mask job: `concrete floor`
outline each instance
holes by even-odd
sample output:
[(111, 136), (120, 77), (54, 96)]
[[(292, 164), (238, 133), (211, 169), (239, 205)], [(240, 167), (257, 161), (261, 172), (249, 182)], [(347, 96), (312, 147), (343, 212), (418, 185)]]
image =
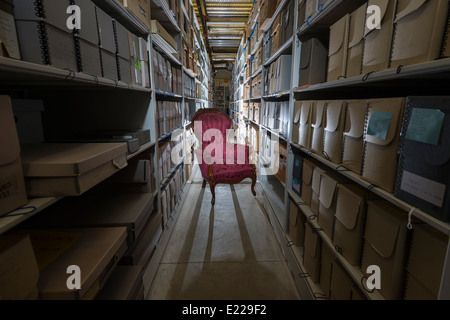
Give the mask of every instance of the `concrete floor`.
[(201, 188), (202, 179), (199, 170), (195, 170), (193, 182), (189, 189), (181, 212), (149, 292), (148, 299), (153, 300), (288, 300), (299, 299), (291, 276), (271, 227), (264, 214), (259, 201), (251, 193), (250, 183), (234, 185), (220, 185), (216, 187), (216, 205), (211, 207), (211, 193), (209, 187)]

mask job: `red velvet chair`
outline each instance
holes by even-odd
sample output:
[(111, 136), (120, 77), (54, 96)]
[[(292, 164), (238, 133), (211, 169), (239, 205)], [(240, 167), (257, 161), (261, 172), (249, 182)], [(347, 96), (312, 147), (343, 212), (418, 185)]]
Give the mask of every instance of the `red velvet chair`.
[[(255, 186), (257, 178), (255, 165), (251, 163), (249, 157), (250, 153), (249, 146), (240, 145), (227, 142), (227, 131), (233, 128), (232, 123), (232, 119), (218, 109), (200, 109), (194, 116), (192, 120), (194, 132), (201, 144), (200, 148), (195, 150), (199, 164), (203, 179), (202, 188), (205, 188), (208, 181), (212, 195), (212, 205), (215, 205), (215, 186), (220, 183), (229, 184), (236, 184), (248, 178), (252, 179), (251, 191), (256, 197)], [(223, 156), (219, 155), (223, 150)]]

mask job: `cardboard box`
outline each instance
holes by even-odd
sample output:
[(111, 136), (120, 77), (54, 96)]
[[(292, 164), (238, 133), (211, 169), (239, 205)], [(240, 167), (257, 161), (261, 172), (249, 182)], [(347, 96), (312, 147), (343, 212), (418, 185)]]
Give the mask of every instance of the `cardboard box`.
[(301, 210), (295, 203), (294, 201), (290, 200), (290, 204), (289, 227), (289, 236), (295, 246), (299, 246), (299, 247), (304, 245), (305, 231), (305, 225), (306, 219), (305, 215)]
[(115, 33), (116, 45), (116, 55), (118, 70), (118, 80), (127, 83), (132, 83), (131, 77), (130, 60), (130, 54), (128, 36), (128, 30), (118, 22), (115, 20), (113, 20), (113, 25)]
[(292, 190), (299, 196), (301, 196), (302, 192), (302, 179), (303, 161), (303, 157), (298, 154), (294, 154), (293, 175), (292, 186)]
[(313, 229), (308, 221), (305, 225), (305, 231), (304, 252), (303, 263), (305, 270), (309, 275), (311, 279), (314, 283), (319, 283), (320, 279), (320, 272), (321, 250), (321, 246), (322, 242), (320, 236)]
[(302, 200), (309, 206), (311, 206), (312, 186), (312, 180), (314, 169), (314, 162), (309, 158), (304, 158), (303, 160), (302, 177)]
[(350, 184), (342, 185), (337, 186), (337, 195), (335, 217), (336, 217), (334, 230), (333, 243), (346, 260), (353, 266), (359, 266), (361, 261), (362, 245), (366, 212), (366, 204), (365, 197), (367, 193), (364, 189), (356, 185)]
[(331, 251), (327, 245), (322, 242), (321, 255), (320, 277), (320, 281), (319, 283), (322, 290), (326, 298), (330, 300), (331, 283), (331, 279), (333, 272), (333, 264), (336, 263), (336, 259), (335, 254)]
[(334, 172), (322, 172), (320, 180), (319, 198), (318, 219), (318, 223), (329, 238), (333, 239), (334, 228), (335, 222), (335, 216), (337, 197), (337, 190), (340, 185), (348, 183), (347, 179), (341, 175)]
[(400, 158), (395, 191), (397, 197), (439, 219), (445, 221), (450, 221), (449, 206), (450, 195), (448, 187), (450, 183), (448, 148), (450, 133), (449, 118), (447, 113), (450, 109), (450, 99), (446, 97), (408, 97), (403, 124), (400, 146)]
[(124, 5), (132, 14), (134, 16), (143, 24), (149, 29), (150, 29), (150, 18), (151, 20), (150, 11), (150, 0), (124, 0), (123, 3)]
[(271, 19), (277, 8), (277, 4), (275, 1), (271, 0), (261, 0), (260, 3), (259, 23), (260, 26), (262, 30), (266, 30), (266, 29), (265, 25), (269, 22), (267, 20)]
[[(70, 0), (58, 1), (55, 2), (47, 0), (40, 2), (29, 0), (16, 1), (14, 3), (14, 11), (16, 20), (16, 24), (22, 59), (26, 61), (43, 65), (51, 65), (57, 68), (64, 69), (68, 69), (74, 72), (78, 70), (73, 31), (67, 28), (67, 16), (65, 13), (70, 4)], [(46, 34), (45, 41), (41, 41), (42, 35)]]
[(307, 149), (311, 148), (312, 125), (315, 124), (316, 118), (313, 118), (315, 107), (315, 102), (311, 101), (302, 101), (301, 104), (300, 118), (300, 122), (299, 129), (300, 127), (299, 140), (299, 145)]
[(27, 193), (25, 186), (21, 157), (21, 149), (16, 128), (10, 97), (8, 96), (0, 96), (0, 183), (0, 215), (3, 215), (24, 205), (28, 202)]
[(346, 76), (347, 78), (357, 76), (361, 74), (362, 70), (363, 57), (364, 49), (364, 29), (366, 24), (367, 4), (366, 3), (350, 14), (350, 18), (348, 52)]
[(343, 133), (344, 130), (347, 104), (342, 100), (335, 100), (331, 101), (328, 101), (326, 107), (326, 126), (324, 130), (324, 140), (323, 153), (324, 157), (336, 164), (340, 164), (342, 159), (342, 155)]
[[(25, 232), (29, 233), (38, 264), (40, 268), (39, 289), (40, 298), (44, 300), (90, 300), (94, 298), (106, 281), (117, 263), (118, 259), (122, 256), (126, 248), (126, 228), (121, 226), (116, 228), (82, 228), (21, 230), (17, 232)], [(67, 267), (76, 264), (81, 270), (81, 289), (69, 289), (67, 285), (68, 276)]]
[(38, 299), (38, 290), (39, 270), (29, 235), (25, 234), (23, 235), (2, 235), (0, 238), (0, 259), (2, 262), (0, 265), (0, 296), (2, 300), (23, 300)]
[(173, 49), (177, 50), (178, 46), (176, 42), (173, 38), (162, 26), (157, 20), (151, 20), (150, 29), (150, 33), (154, 36), (158, 35), (159, 36), (167, 42)]
[(271, 54), (275, 54), (280, 48), (282, 44), (281, 39), (281, 37), (282, 27), (280, 23), (280, 19), (276, 19), (275, 21), (278, 20), (278, 24), (273, 23), (271, 30), (272, 30), (271, 39), (272, 37), (271, 46)]
[(81, 24), (82, 28), (77, 30), (80, 50), (80, 55), (78, 65), (78, 71), (81, 72), (99, 77), (102, 77), (102, 72), (99, 47), (99, 37), (96, 16), (95, 6), (91, 0), (76, 0), (76, 5), (79, 6), (82, 13), (82, 22)]
[(330, 297), (331, 300), (351, 300), (352, 294), (352, 289), (354, 286), (354, 282), (348, 273), (344, 268), (338, 261), (333, 261), (333, 270), (331, 278)]
[(143, 288), (143, 274), (141, 266), (116, 266), (116, 267), (103, 288), (98, 294), (95, 299), (98, 300), (105, 300), (109, 301), (118, 300), (124, 301), (133, 300), (143, 300), (144, 296), (141, 292)]
[(448, 0), (424, 1), (398, 0), (398, 4), (396, 16), (394, 22), (396, 24), (395, 35), (393, 42), (391, 67), (396, 68), (401, 65), (406, 66), (435, 60), (440, 57), (442, 43), (448, 19), (449, 4)]
[(46, 196), (73, 196), (82, 194), (97, 184), (101, 182), (127, 165), (127, 147), (126, 143), (44, 143), (42, 144), (28, 144), (22, 145), (22, 157), (24, 172), (28, 194), (35, 197)]
[[(415, 224), (413, 230), (410, 249), (407, 266), (408, 274), (408, 278), (404, 298), (407, 299), (426, 299), (432, 296), (434, 300), (437, 300), (440, 292), (443, 269), (445, 263), (448, 243), (450, 238), (426, 224)], [(416, 282), (420, 285), (416, 286), (412, 285), (412, 282)]]
[(299, 142), (300, 130), (300, 126), (301, 108), (302, 102), (300, 101), (295, 101), (294, 104), (294, 113), (292, 137), (292, 142), (296, 143), (297, 145)]
[(141, 64), (141, 53), (139, 37), (128, 31), (128, 39), (130, 55), (130, 62), (131, 78), (132, 84), (138, 85), (142, 85), (143, 83), (142, 73), (143, 67)]
[(366, 180), (389, 192), (393, 193), (396, 179), (398, 160), (398, 149), (400, 137), (400, 132), (405, 100), (404, 98), (393, 98), (389, 99), (376, 99), (368, 101), (368, 120), (365, 126), (362, 177)]
[(301, 52), (300, 67), (299, 86), (311, 85), (325, 82), (327, 77), (328, 50), (322, 43), (318, 38), (313, 38), (301, 44)]
[(277, 60), (275, 67), (276, 67), (275, 72), (275, 83), (274, 91), (279, 92), (288, 91), (286, 90), (291, 90), (291, 75), (292, 55), (281, 55)]
[(347, 59), (349, 32), (349, 15), (347, 14), (334, 24), (330, 28), (330, 38), (328, 58), (328, 70), (327, 81), (332, 81), (340, 79), (346, 75)]
[(312, 123), (311, 144), (310, 150), (319, 155), (323, 155), (324, 130), (326, 126), (326, 114), (325, 110), (326, 106), (326, 101), (316, 101), (313, 105), (311, 119)]
[(286, 147), (284, 147), (281, 143), (279, 146), (279, 167), (278, 171), (275, 175), (279, 180), (285, 184), (286, 182), (287, 159), (288, 153)]
[(294, 20), (295, 4), (296, 0), (290, 0), (289, 2), (282, 11), (281, 14), (282, 33), (281, 38), (281, 43), (285, 43), (292, 37), (294, 29)]
[(408, 230), (406, 225), (408, 213), (401, 210), (384, 200), (369, 200), (367, 203), (367, 214), (362, 257), (361, 269), (363, 273), (372, 265), (379, 266), (382, 272), (380, 293), (388, 300), (398, 300), (402, 298), (406, 255), (407, 237)]
[(367, 105), (367, 100), (347, 100), (347, 113), (345, 123), (345, 127), (343, 135), (342, 158), (342, 165), (348, 169), (359, 175), (361, 174), (363, 159), (363, 146), (364, 142), (363, 139), (365, 120)]
[(109, 79), (118, 81), (118, 73), (116, 57), (116, 48), (114, 31), (112, 18), (106, 13), (96, 6), (97, 23), (100, 45), (100, 50), (102, 66), (102, 73), (103, 77)]
[(0, 2), (0, 56), (5, 57), (17, 59), (21, 59), (20, 49), (14, 17), (13, 3), (9, 0), (4, 0)]
[[(379, 6), (381, 9), (381, 23), (380, 28), (369, 29), (367, 25), (365, 26), (364, 35), (364, 49), (362, 74), (366, 74), (372, 72), (382, 71), (388, 68), (392, 44), (395, 11), (397, 6), (397, 0), (391, 0), (387, 1), (383, 0), (368, 0), (368, 6), (375, 5)], [(366, 19), (370, 17), (367, 13)]]

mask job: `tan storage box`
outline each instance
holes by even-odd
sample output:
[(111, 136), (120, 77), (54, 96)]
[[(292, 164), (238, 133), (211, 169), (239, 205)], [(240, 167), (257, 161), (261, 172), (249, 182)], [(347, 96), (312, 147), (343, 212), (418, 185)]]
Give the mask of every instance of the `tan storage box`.
[(449, 9), (449, 0), (436, 0), (432, 1), (420, 0), (398, 0), (397, 13), (394, 22), (396, 25), (392, 53), (391, 67), (396, 68), (401, 65), (406, 66), (435, 60), (440, 57), (442, 43), (446, 26)]
[(312, 117), (311, 122), (312, 120), (311, 149), (315, 154), (323, 155), (323, 147), (324, 129), (326, 126), (326, 116), (325, 118), (326, 112), (325, 110), (326, 106), (326, 101), (316, 101), (312, 110)]
[(354, 266), (359, 266), (361, 259), (364, 225), (366, 214), (366, 202), (364, 197), (366, 194), (364, 189), (356, 185), (350, 184), (338, 186), (336, 208), (335, 217), (336, 215), (333, 243), (337, 249), (350, 264)]
[(321, 255), (320, 280), (320, 286), (324, 293), (326, 298), (328, 299), (330, 298), (331, 280), (333, 268), (333, 264), (335, 263), (336, 259), (334, 252), (331, 251), (328, 246), (323, 243), (322, 242)]
[(315, 283), (319, 283), (320, 277), (320, 272), (321, 250), (321, 239), (319, 235), (315, 232), (310, 224), (306, 222), (305, 227), (305, 239), (304, 258), (303, 263), (305, 268), (311, 279)]
[(299, 135), (299, 145), (307, 149), (311, 149), (311, 134), (313, 122), (315, 123), (316, 118), (313, 118), (314, 111), (315, 107), (315, 101), (302, 101), (300, 114)]
[(295, 246), (304, 246), (305, 230), (305, 225), (306, 219), (305, 215), (301, 210), (296, 204), (296, 203), (290, 200), (290, 205), (289, 228), (289, 236), (293, 242)]
[(22, 145), (22, 157), (24, 172), (26, 179), (26, 184), (29, 195), (38, 197), (47, 196), (73, 196), (83, 194), (83, 193), (104, 180), (127, 165), (127, 143), (43, 143), (41, 144), (30, 144)]
[(404, 298), (408, 300), (413, 299), (418, 299), (422, 300), (429, 299), (437, 300), (439, 293), (441, 284), (443, 267), (445, 262), (448, 244), (449, 240), (448, 237), (428, 225), (423, 224), (414, 224), (410, 250), (407, 266), (408, 273), (405, 291)]
[(150, 1), (152, 0), (124, 0), (123, 3), (126, 8), (142, 23), (148, 28), (150, 29)]
[(347, 14), (336, 23), (330, 27), (330, 40), (328, 58), (328, 72), (327, 81), (331, 81), (338, 80), (345, 76), (346, 74), (347, 57), (349, 33), (349, 15)]
[[(60, 229), (56, 230), (48, 229), (24, 230), (29, 232), (34, 251), (40, 268), (39, 289), (40, 298), (44, 300), (92, 300), (103, 286), (126, 248), (126, 227), (117, 228), (92, 228)], [(67, 282), (70, 276), (67, 272), (67, 267), (77, 265), (81, 270), (80, 289), (68, 289)]]
[(397, 4), (397, 0), (369, 0), (368, 6), (375, 5), (380, 7), (381, 11), (381, 24), (379, 29), (369, 29), (366, 24), (364, 34), (364, 49), (362, 74), (366, 74), (372, 72), (382, 71), (388, 68), (393, 36), (393, 23)]
[(300, 129), (301, 107), (302, 103), (301, 101), (295, 101), (294, 106), (294, 113), (292, 138), (292, 142), (299, 144), (300, 130)]
[(328, 101), (326, 109), (326, 125), (324, 131), (324, 137), (323, 156), (334, 163), (339, 164), (341, 163), (342, 154), (343, 134), (345, 124), (346, 110), (347, 104), (342, 100), (336, 100), (332, 101)]
[(404, 283), (405, 262), (406, 256), (407, 236), (408, 230), (406, 226), (408, 214), (387, 202), (383, 200), (369, 200), (367, 203), (367, 213), (361, 269), (364, 274), (368, 267), (372, 265), (378, 266), (382, 272), (381, 277), (381, 286), (380, 293), (388, 300), (398, 300), (402, 298)]
[(176, 41), (173, 38), (161, 25), (157, 20), (151, 20), (150, 27), (150, 33), (160, 35), (168, 44), (172, 46), (173, 49), (177, 50), (178, 48)]
[(21, 151), (10, 98), (7, 96), (0, 96), (0, 216), (18, 208), (26, 204), (28, 200), (26, 191), (21, 159), (20, 155)]
[(336, 261), (333, 264), (333, 270), (331, 278), (330, 299), (333, 300), (351, 300), (352, 294), (352, 289), (354, 286), (354, 282), (348, 273), (344, 268), (340, 262)]
[(19, 300), (38, 299), (38, 290), (39, 270), (29, 235), (2, 235), (0, 238), (0, 261), (3, 261), (0, 265), (0, 300)]
[(364, 32), (366, 21), (367, 3), (366, 3), (352, 13), (350, 15), (350, 24), (349, 35), (348, 52), (346, 76), (347, 78), (357, 76), (361, 74), (362, 70), (362, 66), (364, 46)]
[(360, 175), (363, 161), (363, 139), (365, 120), (367, 104), (367, 100), (349, 100), (347, 103), (347, 112), (343, 136), (342, 165), (356, 174)]
[(322, 174), (326, 172), (320, 167), (316, 165), (315, 164), (312, 176), (312, 181), (311, 190), (312, 188), (311, 197), (311, 204), (310, 206), (311, 210), (316, 216), (319, 215), (320, 195), (320, 190), (321, 186)]
[(314, 168), (314, 163), (311, 159), (305, 158), (303, 159), (302, 180), (302, 200), (309, 206), (311, 206), (312, 186), (312, 179)]
[(394, 190), (398, 161), (398, 148), (400, 137), (400, 132), (405, 102), (405, 98), (394, 98), (390, 99), (377, 99), (368, 101), (368, 120), (365, 127), (362, 175), (363, 178), (388, 192), (393, 192)]

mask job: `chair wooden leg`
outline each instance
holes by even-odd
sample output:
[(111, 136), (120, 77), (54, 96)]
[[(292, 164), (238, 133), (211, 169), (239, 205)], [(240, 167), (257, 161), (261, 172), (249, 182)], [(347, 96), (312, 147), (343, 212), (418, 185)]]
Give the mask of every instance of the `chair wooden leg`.
[(212, 195), (212, 199), (211, 203), (213, 207), (215, 204), (215, 183), (210, 183), (210, 187)]
[(205, 188), (206, 187), (206, 183), (207, 183), (206, 179), (203, 179), (202, 188)]
[(251, 187), (252, 193), (255, 197), (256, 195), (255, 187), (257, 179), (256, 176), (252, 176), (252, 183)]

